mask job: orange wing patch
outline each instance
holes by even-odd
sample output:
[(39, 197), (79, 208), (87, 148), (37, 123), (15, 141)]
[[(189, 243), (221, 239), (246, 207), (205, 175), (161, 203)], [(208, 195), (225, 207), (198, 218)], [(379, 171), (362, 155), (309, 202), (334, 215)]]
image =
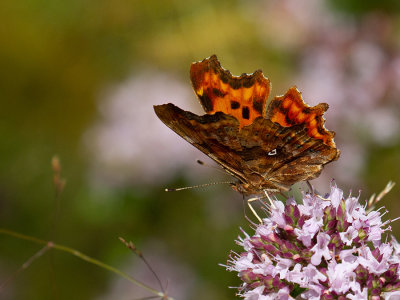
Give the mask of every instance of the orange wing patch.
[(213, 114), (219, 111), (232, 116), (239, 120), (240, 128), (251, 124), (254, 119), (265, 114), (266, 102), (268, 98), (270, 90), (270, 81), (262, 75), (261, 70), (257, 70), (252, 74), (243, 74), (240, 76), (233, 76), (229, 71), (222, 68), (216, 56), (214, 55), (202, 61), (191, 64), (190, 74), (193, 87), (205, 111), (209, 114)]
[(295, 182), (317, 178), (326, 164), (338, 159), (340, 152), (333, 141), (334, 133), (326, 130), (324, 126), (324, 114), (329, 105), (322, 103), (312, 107), (304, 103), (300, 93), (294, 86), (284, 96), (276, 97), (271, 101), (266, 110), (266, 103), (270, 90), (270, 83), (260, 70), (248, 75), (234, 76), (228, 71), (222, 68), (215, 55), (200, 62), (192, 64), (190, 72), (193, 88), (207, 114), (200, 116), (181, 109), (170, 103), (154, 107), (157, 117), (179, 135), (214, 160), (238, 180), (232, 187), (245, 195), (287, 191)]
[(326, 130), (324, 126), (325, 121), (323, 115), (329, 106), (325, 103), (321, 103), (313, 107), (311, 107), (304, 103), (301, 94), (296, 87), (291, 87), (284, 96), (275, 97), (271, 102), (267, 110), (266, 117), (270, 119), (273, 122), (277, 123), (282, 126), (288, 127), (300, 124), (304, 124), (308, 130), (308, 135), (313, 138), (322, 140), (324, 144), (335, 148), (335, 144), (333, 140), (334, 132)]

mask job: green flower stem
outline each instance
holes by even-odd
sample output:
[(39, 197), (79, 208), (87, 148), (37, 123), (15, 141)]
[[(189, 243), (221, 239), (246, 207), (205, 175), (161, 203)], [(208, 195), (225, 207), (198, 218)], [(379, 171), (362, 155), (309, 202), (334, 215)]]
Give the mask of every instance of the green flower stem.
[(32, 242), (38, 244), (46, 245), (50, 248), (52, 248), (69, 253), (83, 260), (96, 265), (114, 273), (126, 279), (136, 285), (164, 299), (169, 300), (173, 300), (173, 298), (169, 297), (163, 293), (156, 290), (133, 278), (129, 275), (117, 269), (98, 260), (88, 256), (72, 248), (54, 243), (50, 241), (43, 240), (3, 228), (0, 228), (0, 234), (3, 234)]

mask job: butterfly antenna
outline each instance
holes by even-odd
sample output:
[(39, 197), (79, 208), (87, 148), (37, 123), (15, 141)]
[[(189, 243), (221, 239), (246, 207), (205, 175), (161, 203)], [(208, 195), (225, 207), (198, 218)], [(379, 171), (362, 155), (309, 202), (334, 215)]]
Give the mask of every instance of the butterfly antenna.
[(217, 166), (215, 166), (208, 164), (201, 160), (197, 159), (196, 162), (200, 165), (210, 168), (217, 170), (220, 172), (221, 172), (226, 175), (226, 172), (224, 170)]
[(198, 185), (184, 187), (176, 188), (165, 188), (166, 193), (167, 192), (171, 192), (180, 191), (184, 190), (197, 188), (208, 187), (213, 185), (222, 184), (234, 184), (234, 182), (227, 181), (225, 182), (215, 182)]

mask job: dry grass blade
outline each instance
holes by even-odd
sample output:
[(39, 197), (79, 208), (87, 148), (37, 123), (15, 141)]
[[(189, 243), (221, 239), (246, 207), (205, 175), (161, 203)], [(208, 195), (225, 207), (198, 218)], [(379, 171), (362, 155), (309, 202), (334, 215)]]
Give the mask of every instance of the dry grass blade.
[(138, 256), (145, 264), (151, 272), (157, 281), (163, 294), (162, 299), (170, 299), (167, 295), (167, 294), (163, 286), (159, 277), (151, 266), (149, 262), (147, 261), (143, 255), (143, 253), (134, 245), (132, 241), (127, 242), (124, 238), (120, 237), (119, 236), (119, 239), (123, 244), (124, 242), (125, 246)]
[(391, 190), (395, 185), (395, 183), (391, 181), (388, 182), (388, 183), (382, 191), (376, 197), (376, 194), (373, 194), (368, 201), (367, 207), (367, 211), (370, 211), (375, 208), (376, 204), (380, 201), (381, 201), (383, 197), (391, 191)]

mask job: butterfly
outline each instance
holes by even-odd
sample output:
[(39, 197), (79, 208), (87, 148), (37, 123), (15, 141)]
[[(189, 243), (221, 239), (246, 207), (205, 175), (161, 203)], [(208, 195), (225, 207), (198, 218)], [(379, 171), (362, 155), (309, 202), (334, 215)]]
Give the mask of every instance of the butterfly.
[(171, 103), (154, 106), (155, 112), (159, 119), (180, 136), (218, 163), (225, 171), (237, 179), (232, 185), (233, 189), (245, 195), (258, 194), (265, 192), (272, 193), (288, 191), (294, 183), (317, 178), (326, 164), (339, 158), (340, 152), (337, 148), (333, 139), (335, 133), (324, 128), (324, 113), (328, 108), (328, 104), (324, 103), (311, 107), (304, 103), (301, 94), (296, 87), (290, 88), (285, 95), (276, 97), (267, 104), (271, 86), (270, 82), (259, 69), (253, 73), (234, 76), (227, 70), (222, 67), (216, 56), (212, 56), (201, 61), (191, 64), (190, 75), (193, 88), (206, 114), (202, 116), (183, 110)]

